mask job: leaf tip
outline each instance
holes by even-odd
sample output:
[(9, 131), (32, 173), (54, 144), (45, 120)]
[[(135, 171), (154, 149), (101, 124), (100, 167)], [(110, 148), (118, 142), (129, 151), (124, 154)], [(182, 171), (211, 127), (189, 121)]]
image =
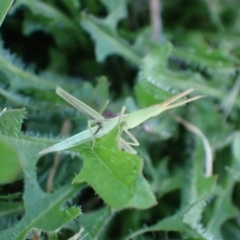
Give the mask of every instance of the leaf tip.
[(51, 147), (44, 149), (39, 152), (38, 154), (41, 155), (46, 154), (52, 152), (52, 151)]

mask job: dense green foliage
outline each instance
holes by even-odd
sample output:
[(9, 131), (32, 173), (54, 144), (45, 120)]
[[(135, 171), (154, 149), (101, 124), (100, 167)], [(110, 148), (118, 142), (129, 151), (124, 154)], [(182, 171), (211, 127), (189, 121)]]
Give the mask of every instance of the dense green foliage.
[[(240, 100), (239, 94), (240, 16), (239, 12), (240, 0), (191, 1), (185, 0), (170, 1), (164, 0), (160, 1), (94, 0), (90, 1), (72, 0), (15, 0), (0, 0), (0, 156), (0, 239), (52, 239), (194, 239), (201, 240), (227, 239), (235, 240), (240, 239), (239, 212), (240, 148), (239, 116)], [(110, 118), (119, 114), (123, 105), (128, 113), (164, 101), (174, 95), (191, 87), (197, 87), (192, 96), (200, 94), (207, 97), (188, 104), (183, 107), (165, 111), (160, 115), (145, 122), (131, 131), (141, 144), (133, 149), (137, 151), (136, 155), (120, 150), (118, 145), (119, 133), (117, 126), (107, 135), (97, 138), (93, 149), (91, 141), (57, 153), (39, 155), (40, 151), (68, 137), (87, 129), (87, 118), (55, 94), (56, 85), (61, 87), (93, 108), (100, 112), (106, 101), (111, 100), (102, 113), (105, 118)], [(157, 3), (161, 4), (161, 12), (157, 14)], [(156, 5), (151, 9), (150, 4)]]

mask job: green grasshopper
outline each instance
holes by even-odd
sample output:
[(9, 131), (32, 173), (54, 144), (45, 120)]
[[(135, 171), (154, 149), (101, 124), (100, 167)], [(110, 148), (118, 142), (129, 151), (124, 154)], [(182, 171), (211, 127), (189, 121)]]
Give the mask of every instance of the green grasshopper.
[[(200, 95), (187, 99), (177, 102), (176, 101), (184, 97), (188, 94), (195, 90), (195, 88), (191, 88), (185, 91), (170, 98), (162, 103), (156, 104), (147, 108), (141, 109), (129, 114), (124, 114), (125, 110), (123, 106), (119, 116), (108, 119), (104, 119), (104, 117), (93, 109), (81, 101), (71, 95), (59, 87), (56, 88), (56, 93), (60, 96), (70, 104), (91, 119), (88, 122), (88, 129), (73, 136), (39, 152), (39, 154), (44, 154), (63, 150), (71, 148), (89, 141), (93, 140), (92, 149), (94, 146), (95, 139), (103, 136), (110, 132), (114, 128), (118, 126), (120, 135), (118, 142), (120, 150), (121, 149), (134, 154), (138, 153), (130, 146), (138, 146), (139, 144), (138, 140), (127, 130), (134, 128), (149, 119), (158, 115), (164, 111), (173, 108), (181, 106), (187, 103), (198, 99), (204, 97)], [(122, 132), (126, 133), (133, 142), (128, 142), (124, 140), (121, 136)], [(91, 125), (95, 123), (97, 125), (93, 127)]]

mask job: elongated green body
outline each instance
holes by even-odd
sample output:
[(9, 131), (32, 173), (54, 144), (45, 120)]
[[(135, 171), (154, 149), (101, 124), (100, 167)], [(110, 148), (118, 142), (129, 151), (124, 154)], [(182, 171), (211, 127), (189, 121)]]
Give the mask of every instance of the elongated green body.
[[(134, 136), (130, 134), (127, 130), (135, 127), (139, 125), (149, 119), (158, 115), (165, 110), (181, 106), (187, 103), (203, 97), (204, 96), (198, 96), (187, 99), (176, 103), (177, 100), (185, 96), (196, 88), (191, 88), (181, 93), (174, 96), (166, 101), (162, 103), (151, 106), (147, 108), (135, 111), (135, 112), (112, 118), (108, 119), (104, 119), (100, 114), (90, 107), (81, 101), (77, 99), (59, 87), (57, 87), (56, 92), (63, 98), (73, 106), (90, 118), (89, 125), (89, 129), (75, 135), (67, 139), (48, 148), (41, 151), (40, 154), (64, 150), (82, 144), (91, 140), (94, 138), (98, 138), (103, 136), (108, 133), (120, 123), (124, 123), (123, 131), (125, 131), (134, 141), (134, 143), (129, 143), (120, 137), (120, 142), (123, 149), (132, 151), (133, 154), (134, 150), (131, 150), (131, 145), (138, 145), (138, 143)], [(90, 126), (90, 121), (97, 124), (97, 126), (93, 127)], [(122, 108), (125, 110), (125, 107)]]
[(193, 97), (189, 99), (186, 99), (178, 103), (172, 104), (170, 104), (176, 101), (180, 98), (185, 96), (189, 93), (193, 91), (195, 88), (191, 88), (187, 90), (179, 94), (178, 94), (167, 100), (162, 103), (153, 105), (147, 108), (138, 110), (132, 113), (127, 114), (123, 116), (122, 120), (125, 124), (127, 129), (135, 128), (137, 126), (149, 119), (158, 115), (164, 111), (173, 108), (180, 106), (181, 106), (187, 103), (203, 97), (204, 96), (199, 96)]
[[(71, 148), (89, 141), (92, 140), (92, 133), (93, 132), (96, 132), (98, 128), (98, 126), (94, 126), (91, 133), (90, 129), (88, 129), (77, 134), (62, 141), (61, 142), (54, 145), (39, 152), (39, 154), (43, 154), (47, 153), (60, 151)], [(117, 124), (114, 123), (116, 122), (110, 122), (110, 124), (108, 124), (108, 128), (101, 128), (96, 135), (93, 136), (96, 138), (98, 138), (103, 136), (112, 130)]]

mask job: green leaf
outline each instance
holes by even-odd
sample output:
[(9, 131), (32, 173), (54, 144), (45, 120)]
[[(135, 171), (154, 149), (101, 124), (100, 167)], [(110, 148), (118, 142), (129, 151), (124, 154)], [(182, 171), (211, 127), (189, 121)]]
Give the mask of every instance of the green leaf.
[(204, 239), (208, 240), (215, 239), (211, 236), (217, 237), (212, 229), (205, 229), (201, 223), (202, 215), (209, 201), (213, 197), (214, 191), (215, 186), (216, 188), (216, 176), (205, 177), (203, 171), (208, 163), (205, 162), (206, 160), (204, 156), (204, 152), (203, 147), (199, 139), (195, 139), (195, 148), (191, 163), (192, 161), (191, 171), (186, 179), (187, 183), (184, 187), (184, 191), (182, 192), (183, 198), (182, 205), (185, 209), (184, 217), (183, 222), (188, 225), (193, 232)]
[(206, 206), (206, 198), (199, 200), (192, 203), (178, 211), (177, 213), (171, 216), (165, 218), (161, 220), (157, 223), (153, 225), (147, 227), (134, 232), (125, 238), (127, 240), (133, 239), (134, 238), (145, 233), (157, 231), (162, 231), (171, 232), (169, 231), (178, 232), (184, 232), (186, 233), (188, 237), (192, 237), (193, 239), (210, 240), (217, 239), (213, 237), (213, 235), (206, 231), (202, 226), (199, 221), (199, 214), (202, 210), (202, 208)]
[(16, 60), (14, 61), (9, 52), (4, 49), (3, 50), (1, 45), (0, 48), (0, 71), (5, 74), (8, 78), (11, 84), (12, 89), (21, 89), (25, 88), (30, 87), (38, 89), (54, 89), (57, 83), (51, 80), (47, 81), (40, 77), (32, 73), (33, 72), (23, 70), (19, 63), (16, 63)]
[(105, 22), (110, 28), (115, 29), (119, 21), (126, 17), (127, 15), (127, 4), (126, 0), (119, 0), (115, 1), (101, 0), (101, 1), (106, 7), (109, 13), (106, 19), (105, 18)]
[(50, 90), (55, 90), (56, 85), (60, 85), (65, 86), (66, 90), (67, 89), (72, 86), (75, 90), (77, 84), (73, 82), (70, 83), (66, 81), (66, 78), (53, 74), (47, 73), (35, 74), (32, 69), (26, 69), (26, 67), (22, 60), (21, 60), (7, 50), (3, 48), (2, 42), (0, 42), (0, 72), (9, 82), (12, 91), (22, 89), (26, 90), (26, 89), (43, 90), (43, 91)]
[[(81, 41), (81, 35), (78, 33), (80, 29), (78, 26), (77, 21), (74, 21), (62, 12), (55, 7), (48, 3), (41, 1), (35, 1), (19, 0), (14, 7), (16, 8), (20, 6), (24, 6), (29, 9), (32, 14), (31, 19), (30, 17), (25, 19), (23, 27), (23, 30), (26, 35), (30, 35), (35, 31), (44, 30), (51, 33), (55, 38), (57, 44), (62, 47), (67, 47), (65, 46), (71, 47), (76, 46), (77, 43)], [(69, 39), (69, 35), (71, 36)]]
[(0, 184), (3, 184), (12, 182), (17, 179), (20, 175), (21, 171), (21, 167), (19, 158), (18, 153), (11, 144), (8, 140), (10, 137), (14, 137), (13, 138), (18, 136), (21, 128), (22, 120), (24, 117), (25, 111), (24, 109), (21, 109), (17, 110), (3, 110), (0, 114), (0, 157), (1, 155), (0, 162)]
[(101, 20), (94, 17), (86, 14), (87, 13), (82, 13), (81, 16), (81, 25), (91, 36), (95, 42), (95, 51), (96, 57), (98, 62), (103, 62), (108, 56), (113, 54), (117, 54), (125, 58), (133, 64), (138, 66), (141, 62), (140, 58), (137, 53), (131, 50), (131, 46), (123, 39), (120, 38), (116, 32), (108, 26)]
[(82, 234), (85, 238), (86, 240), (97, 239), (103, 239), (102, 236), (103, 232), (107, 225), (110, 221), (114, 214), (114, 211), (109, 207), (104, 207), (100, 209), (80, 216), (79, 218), (81, 226), (83, 226), (84, 230)]
[[(8, 201), (0, 201), (0, 231), (1, 231), (4, 229), (8, 228), (11, 222), (16, 221), (17, 217), (24, 213), (23, 201), (6, 202)], [(6, 197), (8, 197), (7, 195)]]
[(207, 226), (208, 230), (214, 233), (216, 237), (222, 238), (222, 227), (227, 221), (227, 220), (235, 218), (238, 214), (238, 208), (234, 204), (232, 198), (233, 192), (235, 185), (239, 179), (239, 172), (240, 168), (238, 152), (239, 144), (238, 146), (239, 140), (239, 133), (237, 132), (234, 139), (232, 143), (232, 152), (234, 157), (232, 161), (229, 161), (228, 168), (223, 172), (226, 174), (223, 181), (219, 181), (219, 185), (216, 189), (216, 193), (217, 199), (216, 197), (215, 203), (212, 209), (213, 210)]
[(183, 215), (183, 223), (187, 224), (190, 227), (188, 231), (187, 231), (189, 235), (195, 238), (205, 240), (217, 240), (217, 239), (213, 233), (209, 231), (207, 231), (201, 223), (200, 221), (201, 219), (201, 214), (203, 210), (207, 204), (206, 198), (204, 198), (196, 201), (191, 204), (190, 205), (185, 211)]
[(1, 26), (4, 19), (7, 13), (13, 2), (13, 0), (0, 0), (0, 26)]
[[(216, 201), (214, 205), (212, 214), (207, 225), (207, 229), (217, 237), (221, 239), (222, 239), (221, 228), (224, 223), (229, 219), (236, 217), (238, 214), (238, 208), (233, 205), (231, 197), (233, 192), (234, 181), (232, 182), (228, 181), (224, 187), (218, 189), (217, 197)], [(231, 179), (231, 177), (228, 178)]]
[[(171, 71), (171, 69), (167, 68), (168, 61), (168, 57), (169, 57), (171, 53), (174, 53), (172, 45), (168, 42), (155, 49), (146, 56), (143, 60), (143, 66), (142, 71), (140, 77), (145, 79), (157, 87), (161, 88), (166, 91), (177, 88), (182, 89), (186, 89), (191, 87), (196, 86), (198, 91), (209, 96), (222, 100), (225, 96), (226, 98), (226, 93), (220, 90), (210, 83), (206, 83), (204, 79), (202, 78), (200, 74), (190, 72), (190, 71), (186, 72), (182, 71), (178, 72)], [(235, 103), (240, 107), (240, 98), (237, 98)]]
[(234, 74), (236, 69), (235, 65), (239, 64), (239, 60), (230, 55), (229, 56), (223, 52), (217, 51), (218, 50), (205, 49), (205, 52), (201, 49), (187, 49), (175, 48), (177, 47), (173, 48), (173, 55), (181, 59), (187, 63), (200, 69), (204, 69), (213, 74), (219, 73), (220, 74), (230, 75)]
[[(46, 144), (40, 142), (33, 138), (23, 135), (20, 131), (25, 112), (23, 108), (19, 110), (6, 110), (1, 113), (0, 129), (1, 131), (1, 139), (6, 145), (11, 146), (12, 153), (15, 153), (15, 160), (18, 160), (24, 173), (25, 190), (24, 195), (25, 215), (15, 226), (0, 233), (0, 239), (7, 240), (13, 238), (17, 240), (24, 239), (26, 235), (30, 230), (37, 229), (48, 232), (56, 231), (60, 228), (67, 222), (77, 217), (80, 213), (80, 209), (77, 207), (71, 207), (60, 209), (65, 202), (74, 195), (75, 195), (78, 187), (70, 185), (66, 185), (54, 193), (49, 195), (43, 192), (39, 186), (36, 177), (36, 164), (39, 157), (38, 153)], [(46, 218), (50, 220), (46, 223)]]
[(125, 238), (127, 240), (143, 234), (148, 232), (161, 231), (165, 231), (184, 232), (189, 236), (190, 236), (194, 239), (211, 240), (215, 239), (213, 234), (204, 229), (204, 228), (200, 223), (201, 214), (203, 209), (206, 205), (206, 198), (204, 198), (196, 201), (195, 201), (187, 206), (186, 206), (173, 215), (165, 218), (157, 223), (140, 230), (136, 231)]
[(88, 143), (77, 146), (83, 158), (84, 163), (83, 168), (77, 176), (73, 179), (73, 183), (77, 183), (88, 182), (106, 203), (116, 209), (120, 209), (132, 207), (132, 208), (145, 209), (157, 204), (155, 198), (146, 180), (142, 175), (142, 161), (139, 157), (120, 150), (117, 145), (117, 128), (101, 138), (96, 140), (96, 143), (94, 147), (94, 151), (91, 150), (92, 143)]
[(212, 76), (216, 75), (216, 73), (219, 78), (222, 74), (225, 77), (235, 74), (236, 69), (239, 64), (239, 60), (227, 49), (223, 47), (219, 46), (215, 47), (210, 43), (206, 41), (206, 37), (204, 33), (195, 31), (179, 36), (179, 40), (184, 47), (174, 47), (172, 52), (174, 56), (183, 61), (188, 65), (193, 68), (202, 71), (206, 72)]
[(21, 128), (23, 120), (25, 116), (25, 109), (7, 110), (6, 109), (1, 112), (0, 113), (0, 120), (1, 118), (0, 125), (0, 133), (3, 135), (11, 136), (15, 136), (20, 133)]
[[(240, 22), (240, 0), (226, 1), (189, 1), (183, 6), (182, 1), (161, 1), (162, 7), (160, 14), (154, 14), (156, 9), (149, 8), (150, 1), (103, 0), (95, 1), (63, 0), (58, 1), (48, 0), (15, 0), (7, 13), (9, 0), (0, 0), (0, 21), (5, 20), (1, 27), (0, 58), (0, 108), (10, 107), (18, 109), (1, 112), (0, 121), (0, 196), (0, 239), (73, 239), (160, 239), (219, 240), (238, 240), (240, 235), (238, 219), (240, 192), (239, 112), (240, 102), (239, 90)], [(122, 105), (131, 113), (138, 109), (162, 102), (180, 91), (197, 86), (192, 95), (208, 95), (205, 98), (152, 119), (131, 130), (140, 143), (137, 156), (118, 150), (117, 128), (105, 138), (98, 138), (92, 151), (92, 137), (88, 135), (89, 143), (60, 153), (38, 156), (39, 151), (65, 138), (60, 131), (61, 125), (71, 119), (72, 130), (61, 131), (72, 136), (87, 128), (86, 117), (75, 110), (54, 93), (57, 84), (107, 117), (116, 117)], [(156, 43), (150, 39), (156, 23), (160, 23), (162, 41)], [(202, 134), (203, 143), (189, 130), (191, 126)], [(52, 183), (52, 194), (44, 193), (50, 179)], [(80, 184), (70, 184), (74, 177), (79, 178)], [(109, 76), (109, 81), (102, 76), (96, 83), (95, 78), (102, 75)], [(110, 103), (102, 113), (107, 99)], [(84, 214), (79, 215), (79, 203)], [(150, 209), (157, 199), (159, 203)], [(50, 175), (56, 172), (52, 181)], [(174, 121), (180, 118), (187, 121)], [(83, 11), (88, 14), (79, 15)], [(127, 145), (121, 145), (127, 150)]]
[(136, 84), (134, 89), (139, 102), (142, 106), (147, 107), (148, 107), (155, 104), (163, 102), (167, 99), (174, 95), (158, 86), (157, 87), (154, 83), (150, 82), (143, 78), (140, 78)]
[(182, 212), (179, 212), (174, 215), (169, 217), (167, 217), (155, 224), (151, 226), (149, 226), (143, 229), (141, 229), (132, 233), (125, 238), (125, 240), (128, 240), (136, 238), (136, 237), (145, 233), (157, 231), (180, 231), (180, 232), (185, 230), (184, 225), (181, 220), (182, 218)]
[[(80, 207), (68, 207), (61, 210), (60, 207), (71, 197), (75, 194), (77, 190), (75, 186), (67, 185), (63, 187), (56, 192), (50, 195), (48, 195), (42, 192), (36, 182), (34, 184), (31, 179), (25, 179), (25, 192), (24, 196), (25, 204), (25, 216), (14, 226), (0, 233), (0, 238), (4, 240), (13, 239), (20, 240), (25, 239), (27, 233), (31, 230), (36, 229), (47, 232), (52, 232), (56, 231), (60, 228), (67, 222), (77, 217), (80, 213)], [(45, 220), (48, 219), (48, 221)]]
[(182, 213), (182, 222), (188, 226), (185, 231), (192, 237), (203, 239), (210, 240), (212, 235), (214, 236), (213, 232), (205, 229), (201, 223), (202, 215), (205, 209), (209, 199), (213, 196), (214, 190), (216, 183), (216, 176), (206, 177), (205, 178), (203, 170), (205, 167), (204, 154), (203, 147), (199, 139), (196, 139), (194, 153), (191, 160), (191, 166), (189, 166), (189, 169), (185, 169), (186, 174), (185, 181), (182, 188), (182, 201), (181, 205)]

